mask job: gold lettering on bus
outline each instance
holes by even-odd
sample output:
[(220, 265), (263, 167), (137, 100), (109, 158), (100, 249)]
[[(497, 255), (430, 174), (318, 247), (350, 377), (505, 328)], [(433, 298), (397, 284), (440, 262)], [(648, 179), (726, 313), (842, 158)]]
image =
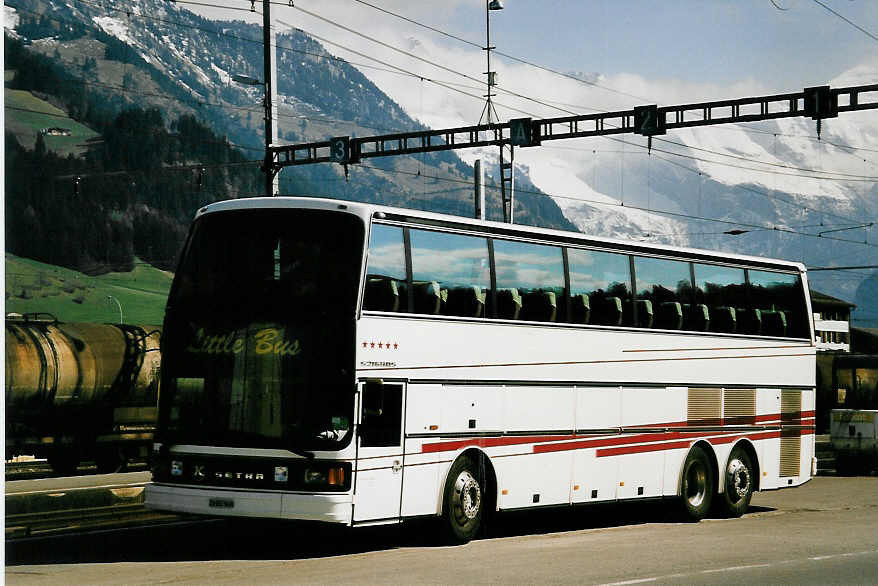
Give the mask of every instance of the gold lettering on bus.
[(258, 331), (254, 337), (256, 341), (255, 354), (274, 354), (284, 356), (294, 356), (300, 353), (301, 349), (298, 340), (289, 341), (283, 338), (278, 330), (269, 328)]
[[(239, 354), (244, 351), (246, 344), (246, 336), (238, 336), (235, 331), (224, 334), (217, 334), (207, 335), (203, 328), (196, 332), (194, 342), (187, 347), (188, 352), (217, 355), (222, 354)], [(282, 356), (295, 356), (301, 353), (301, 346), (298, 339), (292, 341), (285, 339), (280, 330), (273, 328), (264, 328), (257, 331), (253, 336), (255, 343), (254, 351), (258, 355), (266, 355), (270, 354)]]

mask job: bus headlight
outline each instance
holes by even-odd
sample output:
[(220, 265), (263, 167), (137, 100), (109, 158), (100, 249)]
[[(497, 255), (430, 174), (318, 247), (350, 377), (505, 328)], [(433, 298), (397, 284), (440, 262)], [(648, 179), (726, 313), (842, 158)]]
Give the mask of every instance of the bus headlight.
[(304, 470), (303, 479), (305, 485), (316, 488), (322, 487), (338, 489), (346, 486), (346, 465), (336, 465), (326, 466), (311, 466)]

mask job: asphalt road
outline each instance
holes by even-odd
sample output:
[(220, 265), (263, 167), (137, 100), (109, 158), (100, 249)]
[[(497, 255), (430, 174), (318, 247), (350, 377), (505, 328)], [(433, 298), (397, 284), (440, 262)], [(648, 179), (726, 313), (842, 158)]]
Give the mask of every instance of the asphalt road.
[(741, 519), (678, 523), (668, 512), (668, 503), (606, 506), (501, 515), (491, 528), (491, 536), (460, 547), (433, 545), (431, 524), (349, 530), (285, 523), (231, 523), (220, 519), (83, 535), (7, 545), (7, 584), (152, 584), (164, 582), (209, 584), (272, 583), (435, 583), (716, 584), (761, 583), (831, 584), (878, 583), (878, 477), (862, 478), (817, 477), (803, 487), (755, 495), (750, 511)]

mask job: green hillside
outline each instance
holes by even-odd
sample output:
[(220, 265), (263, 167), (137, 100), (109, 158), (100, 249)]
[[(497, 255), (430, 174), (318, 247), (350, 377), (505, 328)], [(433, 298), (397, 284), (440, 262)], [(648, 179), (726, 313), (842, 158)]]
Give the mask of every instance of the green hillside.
[(64, 157), (70, 154), (78, 156), (86, 152), (85, 142), (100, 136), (97, 132), (69, 118), (64, 111), (36, 97), (27, 91), (5, 88), (4, 94), (6, 115), (5, 120), (5, 130), (15, 135), (19, 143), (30, 148), (34, 146), (39, 131), (43, 128), (58, 127), (71, 130), (71, 136), (43, 136), (46, 148)]
[(109, 273), (94, 277), (72, 270), (6, 254), (6, 296), (5, 311), (20, 313), (42, 312), (51, 313), (61, 321), (106, 323), (119, 321), (120, 314), (116, 299), (121, 305), (124, 323), (158, 325), (162, 323), (166, 301), (173, 275), (137, 260), (134, 270), (128, 273)]

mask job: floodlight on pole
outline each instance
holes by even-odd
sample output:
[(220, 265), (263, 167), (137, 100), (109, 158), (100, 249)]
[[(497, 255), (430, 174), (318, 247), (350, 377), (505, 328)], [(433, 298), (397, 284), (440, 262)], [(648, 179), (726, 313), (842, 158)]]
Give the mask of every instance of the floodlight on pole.
[(500, 122), (491, 98), (496, 94), (492, 93), (492, 88), (497, 85), (497, 79), (496, 72), (491, 70), (491, 52), (495, 47), (492, 46), (490, 40), (490, 12), (504, 9), (504, 6), (500, 0), (486, 0), (486, 46), (484, 47), (487, 57), (487, 69), (485, 73), (487, 77), (487, 85), (486, 102), (479, 120), (480, 125), (484, 119), (489, 126), (495, 121)]

